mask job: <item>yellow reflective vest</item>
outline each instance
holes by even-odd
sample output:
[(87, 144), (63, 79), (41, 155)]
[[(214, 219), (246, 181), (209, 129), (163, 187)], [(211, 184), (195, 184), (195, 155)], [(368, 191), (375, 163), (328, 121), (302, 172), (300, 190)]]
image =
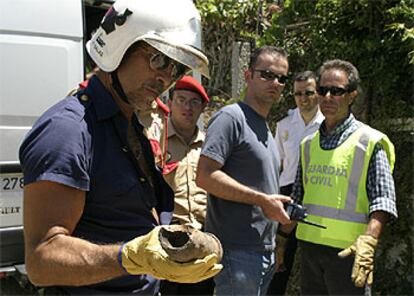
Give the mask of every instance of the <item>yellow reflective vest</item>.
[(336, 148), (331, 150), (324, 150), (320, 148), (320, 136), (319, 131), (303, 140), (301, 144), (301, 161), (304, 193), (303, 204), (308, 213), (308, 219), (327, 226), (327, 230), (308, 225), (299, 223), (296, 234), (298, 239), (317, 244), (340, 248), (345, 248), (352, 244), (359, 235), (365, 233), (368, 221), (369, 203), (366, 188), (367, 174), (370, 160), (376, 143), (380, 142), (385, 150), (392, 172), (395, 161), (395, 154), (393, 145), (386, 135), (364, 124), (359, 128), (340, 145)]

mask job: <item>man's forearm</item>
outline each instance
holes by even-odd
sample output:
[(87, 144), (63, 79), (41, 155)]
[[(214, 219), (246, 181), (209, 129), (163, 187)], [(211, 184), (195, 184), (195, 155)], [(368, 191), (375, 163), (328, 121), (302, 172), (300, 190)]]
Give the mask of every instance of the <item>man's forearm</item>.
[(232, 201), (237, 202), (255, 205), (260, 205), (266, 199), (266, 195), (260, 192), (254, 190), (238, 182), (229, 176), (224, 172), (220, 170), (216, 170), (208, 174), (210, 175), (202, 178), (198, 178), (197, 181), (198, 186), (199, 186), (215, 196), (224, 199)]
[(370, 216), (370, 218), (365, 234), (370, 235), (377, 239), (379, 238), (383, 230), (384, 226), (388, 220), (389, 218), (389, 214), (385, 212), (381, 211), (374, 211)]
[(97, 245), (81, 239), (65, 235), (59, 234), (46, 241), (41, 243), (34, 248), (26, 247), (26, 266), (31, 282), (36, 285), (41, 286), (64, 285), (73, 286), (88, 285), (108, 280), (122, 275), (126, 273), (119, 264), (117, 260), (117, 254), (120, 246), (115, 245)]
[(281, 195), (275, 194), (270, 195), (256, 191), (238, 182), (221, 170), (221, 164), (202, 156), (199, 161), (196, 180), (197, 185), (216, 197), (235, 202), (259, 206), (267, 218), (271, 220), (278, 221), (283, 224), (289, 223), (289, 217), (283, 207), (283, 203), (292, 201), (289, 197)]

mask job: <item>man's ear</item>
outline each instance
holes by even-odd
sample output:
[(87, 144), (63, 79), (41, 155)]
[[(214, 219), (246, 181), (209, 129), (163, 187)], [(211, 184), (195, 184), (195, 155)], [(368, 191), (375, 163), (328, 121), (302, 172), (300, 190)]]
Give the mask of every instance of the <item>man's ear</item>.
[(244, 77), (246, 82), (254, 78), (252, 76), (252, 71), (250, 69), (246, 69), (244, 72)]
[(356, 90), (355, 90), (349, 93), (350, 100), (349, 103), (349, 106), (353, 104), (355, 101), (358, 95), (358, 91)]
[(167, 103), (169, 108), (171, 109), (172, 103), (172, 95), (168, 98)]

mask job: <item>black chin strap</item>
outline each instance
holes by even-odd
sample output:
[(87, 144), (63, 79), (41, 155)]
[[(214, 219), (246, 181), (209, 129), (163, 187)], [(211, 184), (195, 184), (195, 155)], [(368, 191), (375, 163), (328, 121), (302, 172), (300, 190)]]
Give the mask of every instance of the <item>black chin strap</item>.
[(119, 96), (123, 101), (129, 105), (130, 105), (128, 98), (123, 90), (118, 78), (117, 72), (116, 70), (112, 72), (111, 71), (112, 85), (112, 86), (115, 90)]

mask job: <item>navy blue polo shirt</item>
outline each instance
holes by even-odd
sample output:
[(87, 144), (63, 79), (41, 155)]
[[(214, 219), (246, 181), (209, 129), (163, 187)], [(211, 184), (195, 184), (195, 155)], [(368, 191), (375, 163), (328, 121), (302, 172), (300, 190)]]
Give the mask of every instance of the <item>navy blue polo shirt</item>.
[[(160, 200), (139, 169), (137, 162), (128, 148), (127, 139), (128, 122), (114, 101), (111, 95), (103, 86), (97, 77), (92, 77), (87, 87), (74, 96), (67, 97), (49, 109), (40, 117), (26, 137), (20, 148), (20, 159), (24, 175), (25, 185), (42, 180), (60, 183), (86, 192), (86, 201), (82, 216), (72, 235), (100, 244), (124, 242), (149, 232), (157, 223), (151, 212), (152, 207), (159, 208)], [(148, 276), (127, 276), (87, 287), (69, 288), (72, 292), (98, 293), (107, 292), (141, 292), (151, 295), (158, 282)], [(154, 162), (149, 142), (142, 134), (142, 127), (136, 119), (133, 122), (148, 160)]]

